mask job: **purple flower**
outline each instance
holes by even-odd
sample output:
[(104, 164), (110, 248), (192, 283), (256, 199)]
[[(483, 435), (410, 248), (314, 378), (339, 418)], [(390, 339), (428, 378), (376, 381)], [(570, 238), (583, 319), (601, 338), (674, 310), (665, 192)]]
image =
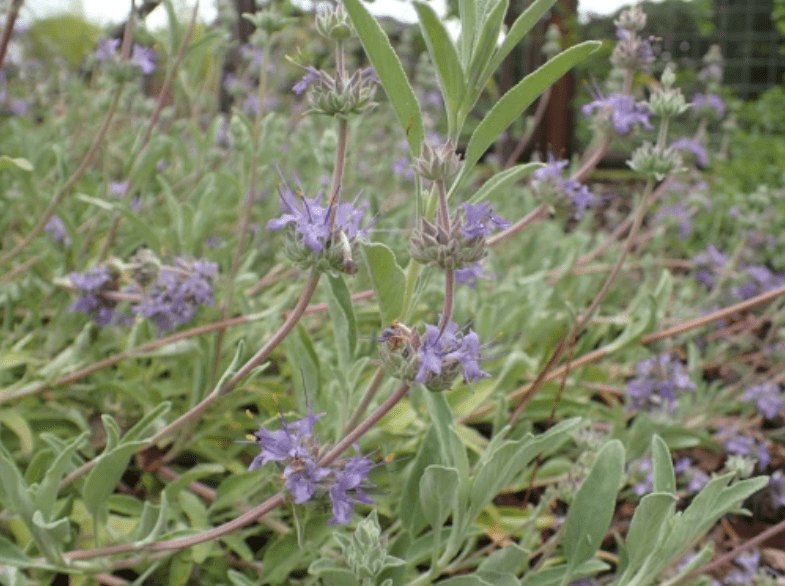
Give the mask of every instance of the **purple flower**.
[(67, 247), (71, 244), (71, 240), (66, 231), (65, 225), (60, 217), (54, 214), (48, 221), (44, 229), (50, 236), (54, 242)]
[(533, 178), (539, 191), (551, 195), (555, 198), (569, 200), (576, 209), (575, 218), (580, 219), (588, 208), (595, 206), (599, 203), (597, 199), (586, 186), (574, 179), (560, 177), (569, 162), (565, 160), (556, 160), (550, 152), (547, 163), (533, 172)]
[(745, 586), (752, 584), (759, 569), (760, 561), (760, 552), (756, 550), (741, 553), (734, 559), (734, 563), (741, 566), (742, 570), (734, 570), (728, 573), (725, 578), (725, 583), (729, 585), (734, 584), (739, 584)]
[(772, 383), (750, 387), (742, 397), (745, 401), (751, 402), (754, 401), (759, 411), (768, 419), (774, 419), (785, 407), (785, 399), (783, 398), (782, 389), (778, 384)]
[(310, 85), (314, 83), (320, 79), (319, 70), (311, 66), (305, 66), (306, 73), (292, 88), (292, 90), (295, 94), (300, 95), (304, 93)]
[(318, 497), (329, 496), (332, 503), (333, 516), (328, 524), (348, 524), (354, 512), (354, 502), (370, 504), (374, 502), (365, 494), (366, 481), (373, 465), (369, 458), (362, 456), (352, 457), (329, 466), (319, 466), (320, 443), (313, 433), (315, 422), (325, 414), (314, 414), (309, 407), (307, 417), (291, 423), (282, 422), (281, 430), (271, 431), (262, 426), (255, 435), (261, 451), (250, 464), (249, 470), (254, 470), (271, 461), (277, 462), (283, 469), (282, 479), (294, 502), (300, 504)]
[(475, 288), (477, 280), (480, 278), (489, 278), (490, 276), (487, 272), (483, 270), (481, 262), (476, 262), (469, 266), (455, 270), (455, 278), (458, 283), (467, 285), (471, 288)]
[(218, 268), (216, 263), (201, 261), (188, 262), (182, 259), (176, 259), (176, 267), (165, 267), (160, 270), (156, 281), (145, 295), (140, 303), (132, 308), (135, 313), (140, 314), (154, 322), (161, 333), (175, 329), (179, 325), (187, 323), (192, 320), (199, 305), (213, 305), (212, 279)]
[(104, 327), (110, 324), (114, 316), (115, 301), (105, 298), (101, 293), (105, 291), (117, 291), (117, 286), (107, 267), (99, 266), (81, 274), (77, 273), (70, 273), (70, 281), (82, 292), (82, 297), (71, 306), (70, 310), (87, 314), (91, 316), (99, 326)]
[(620, 134), (627, 134), (637, 123), (649, 130), (653, 128), (648, 120), (651, 113), (647, 106), (637, 103), (633, 96), (624, 94), (613, 94), (606, 97), (600, 97), (582, 108), (584, 115), (590, 115), (596, 110), (608, 117), (615, 131)]
[(100, 61), (105, 61), (113, 58), (117, 55), (117, 51), (120, 45), (120, 39), (113, 38), (111, 39), (106, 39), (100, 42), (97, 47), (94, 54), (96, 59)]
[(491, 225), (498, 229), (505, 229), (510, 226), (509, 222), (494, 212), (490, 205), (485, 201), (475, 205), (466, 203), (462, 204), (465, 217), (465, 222), (462, 229), (465, 239), (471, 239), (480, 236), (485, 236), (491, 233)]
[(772, 501), (775, 507), (785, 507), (785, 475), (781, 470), (777, 470), (771, 475), (769, 484)]
[(327, 524), (348, 524), (354, 512), (354, 502), (369, 504), (374, 503), (363, 490), (362, 485), (367, 478), (373, 465), (370, 459), (366, 457), (354, 457), (347, 460), (343, 469), (334, 470), (335, 482), (329, 489), (329, 493), (332, 503), (333, 516)]
[(726, 452), (732, 454), (743, 456), (756, 459), (758, 468), (762, 470), (766, 468), (771, 460), (769, 452), (764, 442), (756, 440), (754, 437), (741, 434), (737, 429), (731, 428), (722, 428), (719, 432), (719, 438), (722, 442)]
[(638, 410), (664, 407), (669, 411), (675, 407), (678, 391), (685, 390), (694, 390), (696, 386), (684, 371), (681, 363), (673, 360), (669, 354), (662, 354), (638, 363), (637, 368), (637, 376), (628, 383), (627, 392), (631, 399), (631, 409)]
[(698, 164), (702, 167), (706, 167), (709, 164), (708, 153), (706, 149), (699, 140), (685, 137), (678, 139), (671, 144), (671, 147), (677, 150), (687, 151), (693, 154)]
[[(331, 208), (321, 206), (322, 194), (317, 195), (314, 199), (301, 198), (299, 205), (298, 198), (288, 189), (282, 189), (281, 198), (284, 214), (280, 217), (269, 221), (265, 227), (269, 230), (279, 231), (290, 224), (294, 224), (294, 230), (300, 237), (303, 243), (317, 253), (321, 253), (331, 240), (330, 221)], [(368, 206), (367, 202), (355, 207), (354, 203), (343, 202), (338, 204), (335, 213), (334, 231), (342, 231), (350, 241), (354, 239), (359, 235), (365, 235), (367, 228), (360, 229), (360, 225)]]
[(156, 52), (151, 48), (136, 44), (134, 44), (131, 57), (131, 62), (142, 71), (143, 75), (150, 75), (156, 68)]
[(725, 113), (726, 108), (722, 99), (717, 95), (712, 93), (702, 94), (698, 93), (693, 96), (692, 103), (694, 110), (699, 113), (709, 113), (713, 110), (720, 119)]
[(471, 328), (465, 335), (456, 323), (448, 322), (443, 329), (433, 325), (425, 325), (426, 330), (418, 350), (419, 358), (419, 368), (414, 381), (424, 385), (432, 375), (440, 375), (443, 369), (451, 369), (460, 366), (466, 382), (470, 382), (490, 376), (487, 372), (482, 371), (478, 365), (481, 358), (481, 349), (478, 336)]

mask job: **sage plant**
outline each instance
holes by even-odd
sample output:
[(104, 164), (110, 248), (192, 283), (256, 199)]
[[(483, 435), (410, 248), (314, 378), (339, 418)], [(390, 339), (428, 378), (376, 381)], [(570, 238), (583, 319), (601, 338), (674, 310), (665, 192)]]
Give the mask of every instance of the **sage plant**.
[[(19, 209), (14, 222), (3, 216), (3, 324), (10, 340), (0, 402), (8, 404), (0, 449), (0, 559), (3, 584), (52, 583), (59, 572), (112, 584), (165, 578), (169, 583), (426, 585), (431, 584), (568, 584), (602, 575), (603, 582), (620, 585), (676, 584), (709, 561), (709, 543), (683, 568), (676, 565), (720, 518), (769, 481), (750, 477), (754, 463), (766, 471), (767, 440), (714, 426), (715, 440), (737, 457), (712, 478), (686, 474), (670, 452), (680, 440), (645, 411), (708, 392), (668, 350), (642, 361), (626, 395), (608, 402), (611, 421), (594, 425), (583, 382), (610, 393), (578, 367), (671, 337), (670, 329), (656, 332), (670, 305), (673, 276), (666, 271), (619, 307), (618, 281), (629, 259), (646, 247), (640, 236), (662, 185), (685, 168), (678, 147), (668, 141), (670, 122), (690, 108), (668, 66), (644, 101), (634, 75), (654, 66), (644, 13), (639, 7), (621, 13), (612, 64), (623, 74), (622, 87), (585, 107), (594, 120), (597, 138), (579, 160), (518, 163), (499, 171), (481, 161), (492, 145), (552, 84), (599, 47), (593, 40), (559, 50), (559, 34), (549, 33), (548, 61), (484, 108), (492, 77), (503, 61), (554, 5), (554, 0), (536, 0), (505, 29), (508, 1), (459, 2), (460, 35), (455, 40), (429, 3), (414, 1), (432, 84), (418, 95), (390, 38), (360, 0), (318, 7), (309, 46), (289, 54), (292, 69), (278, 66), (285, 42), (303, 32), (272, 7), (243, 17), (257, 29), (242, 53), (248, 70), (232, 79), (209, 59), (229, 48), (223, 35), (191, 42), (196, 18), (182, 28), (169, 1), (171, 29), (156, 36), (156, 56), (135, 43), (132, 17), (121, 42), (103, 41), (92, 56), (110, 89), (105, 117), (86, 144), (80, 161), (36, 150), (35, 165), (58, 158), (52, 172), (22, 176), (35, 168), (23, 155), (0, 158)], [(657, 136), (638, 145), (627, 164), (643, 186), (630, 200), (614, 262), (600, 278), (576, 276), (606, 245), (578, 257), (589, 241), (577, 230), (604, 202), (586, 183), (616, 133), (638, 138), (650, 128)], [(743, 397), (773, 420), (781, 415), (780, 387), (750, 385)], [(625, 534), (610, 533), (618, 495), (630, 483), (637, 500)], [(237, 101), (227, 119), (199, 109), (222, 85)], [(163, 77), (160, 94), (146, 98), (138, 78), (154, 69)], [(18, 312), (12, 307), (25, 288), (39, 293), (39, 308)], [(36, 262), (58, 254), (57, 271), (42, 280)], [(690, 484), (690, 503), (678, 504), (676, 469)], [(644, 483), (627, 477), (627, 461), (643, 458)], [(508, 274), (494, 281), (493, 263), (512, 256)], [(61, 243), (53, 253), (38, 236), (45, 229)], [(67, 300), (72, 312), (49, 311), (49, 299)], [(27, 337), (16, 332), (32, 321), (48, 325)], [(74, 166), (53, 194), (46, 182)], [(384, 168), (391, 183), (368, 179)], [(26, 181), (33, 199), (15, 197)], [(21, 417), (30, 404), (45, 415)], [(621, 553), (598, 552), (612, 541)], [(780, 504), (780, 477), (771, 485)], [(268, 99), (285, 86), (286, 98)]]

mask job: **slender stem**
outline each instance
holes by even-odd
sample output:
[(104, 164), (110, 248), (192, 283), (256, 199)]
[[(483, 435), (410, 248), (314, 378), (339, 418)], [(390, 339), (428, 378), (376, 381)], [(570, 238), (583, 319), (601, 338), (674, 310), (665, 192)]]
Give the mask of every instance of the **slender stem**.
[(2, 33), (2, 37), (0, 37), (0, 68), (2, 68), (7, 51), (7, 49), (17, 17), (23, 3), (23, 0), (12, 0), (6, 17), (5, 26)]
[(442, 333), (452, 317), (455, 287), (455, 270), (450, 269), (445, 271), (445, 289), (442, 315), (440, 321), (439, 327)]
[(748, 540), (726, 553), (716, 558), (708, 564), (689, 573), (681, 577), (677, 580), (665, 583), (670, 586), (693, 579), (701, 575), (717, 569), (729, 563), (733, 560), (741, 553), (761, 544), (785, 531), (785, 519), (770, 527), (754, 537)]
[(344, 434), (355, 427), (367, 409), (373, 399), (385, 376), (385, 372), (382, 367), (378, 367), (371, 380), (360, 402), (344, 428)]
[[(223, 536), (248, 525), (279, 506), (285, 502), (283, 493), (279, 493), (272, 497), (233, 520), (193, 536), (165, 541), (151, 543), (140, 547), (135, 544), (122, 544), (89, 550), (80, 550), (69, 552), (63, 555), (64, 559), (70, 561), (127, 553), (140, 550), (156, 551), (177, 550), (188, 548)], [(409, 389), (409, 385), (403, 385), (394, 393), (364, 421), (343, 438), (338, 444), (320, 459), (318, 466), (327, 466), (331, 463), (370, 429), (385, 415), (405, 396)]]
[(524, 411), (530, 400), (544, 382), (547, 375), (561, 357), (566, 349), (574, 344), (578, 334), (583, 329), (606, 296), (619, 273), (626, 258), (631, 251), (652, 199), (653, 187), (653, 180), (649, 179), (640, 202), (637, 213), (624, 246), (616, 262), (611, 270), (599, 292), (595, 296), (589, 307), (583, 314), (569, 334), (564, 336), (550, 358), (513, 413), (510, 418), (510, 424), (514, 423)]
[(584, 161), (579, 169), (572, 178), (577, 181), (583, 181), (589, 174), (599, 163), (605, 155), (612, 139), (609, 131), (601, 140), (596, 148)]
[(339, 118), (337, 147), (336, 150), (335, 162), (330, 190), (330, 206), (331, 210), (330, 221), (330, 233), (334, 226), (336, 214), (341, 192), (344, 173), (348, 138), (348, 120), (345, 118)]
[[(199, 5), (199, 0), (195, 4), (190, 23), (173, 65), (168, 71), (157, 100), (156, 108), (151, 117), (136, 153), (131, 168), (135, 165), (151, 138), (153, 130), (158, 122), (162, 111), (164, 107), (175, 76), (185, 56), (186, 50), (195, 29)], [(103, 243), (100, 258), (105, 259), (108, 254), (119, 227), (122, 216), (119, 212), (116, 212), (111, 226)], [(126, 199), (133, 189), (133, 181), (131, 177), (125, 187), (122, 199)], [(128, 21), (133, 21), (133, 11)], [(127, 55), (125, 49), (123, 55)]]
[(370, 429), (396, 405), (409, 391), (409, 385), (404, 385), (400, 387), (389, 397), (370, 415), (362, 423), (358, 425), (327, 453), (318, 462), (319, 466), (326, 466), (331, 463)]
[[(241, 220), (237, 244), (235, 248), (230, 269), (224, 281), (224, 297), (222, 303), (222, 320), (228, 319), (232, 311), (234, 299), (234, 285), (242, 256), (245, 251), (249, 233), (253, 208), (256, 201), (258, 174), (258, 159), (261, 140), (262, 122), (264, 111), (264, 100), (266, 92), (267, 66), (267, 60), (271, 46), (271, 40), (268, 34), (260, 67), (257, 95), (258, 106), (254, 121), (251, 166), (248, 192), (243, 199), (240, 212)], [(216, 379), (219, 370), (225, 330), (219, 330), (216, 336), (214, 358), (212, 372), (212, 381)]]
[[(285, 338), (302, 316), (315, 290), (321, 274), (313, 268), (295, 308), (287, 317), (286, 321), (259, 351), (250, 359), (222, 386), (217, 388), (200, 402), (152, 436), (145, 446), (141, 447), (138, 451), (154, 445), (163, 438), (167, 437), (184, 425), (198, 417), (220, 398), (229, 392), (254, 369), (262, 363)], [(87, 462), (73, 471), (64, 478), (60, 486), (66, 486), (94, 467), (97, 462), (96, 458)]]
[(548, 213), (548, 209), (546, 205), (542, 204), (540, 205), (507, 229), (492, 237), (487, 240), (487, 246), (494, 246), (502, 242), (506, 239), (518, 233), (524, 228), (535, 221), (546, 217)]
[(679, 324), (667, 329), (644, 336), (641, 340), (641, 344), (648, 344), (689, 331), (728, 317), (734, 314), (742, 312), (772, 301), (778, 297), (785, 295), (785, 286), (780, 287), (764, 293), (701, 317)]
[(242, 316), (228, 320), (200, 326), (162, 338), (154, 340), (134, 348), (111, 356), (62, 377), (52, 382), (36, 384), (20, 389), (6, 389), (0, 393), (0, 404), (16, 399), (32, 395), (45, 390), (51, 390), (71, 383), (84, 378), (89, 375), (127, 359), (177, 342), (184, 339), (198, 336), (227, 327), (250, 323), (256, 319), (262, 319)]

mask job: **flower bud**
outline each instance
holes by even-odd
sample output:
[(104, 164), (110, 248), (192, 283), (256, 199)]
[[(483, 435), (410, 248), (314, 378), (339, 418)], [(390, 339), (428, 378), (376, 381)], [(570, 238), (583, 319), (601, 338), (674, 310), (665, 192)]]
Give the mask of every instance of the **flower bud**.
[(371, 109), (377, 105), (373, 101), (377, 85), (377, 79), (372, 69), (357, 70), (348, 80), (341, 75), (334, 77), (321, 70), (311, 70), (315, 75), (308, 92), (308, 102), (311, 111), (342, 117), (365, 112)]
[(628, 165), (637, 172), (654, 177), (658, 182), (681, 168), (681, 158), (675, 149), (669, 147), (664, 149), (660, 149), (647, 142), (633, 152), (631, 159), (628, 161)]
[(271, 10), (261, 10), (254, 13), (243, 13), (242, 17), (251, 22), (259, 30), (264, 31), (267, 35), (271, 35), (283, 29), (292, 19), (287, 18), (276, 12)]
[(352, 24), (342, 4), (328, 7), (320, 4), (317, 14), (315, 24), (317, 32), (326, 38), (339, 42), (343, 41), (349, 38), (353, 35), (354, 31)]
[(426, 142), (423, 143), (420, 156), (413, 162), (413, 167), (417, 173), (424, 178), (430, 180), (447, 182), (457, 175), (460, 170), (462, 163), (456, 152), (453, 143), (449, 140), (439, 147), (433, 148)]
[(422, 264), (432, 264), (447, 270), (454, 270), (466, 267), (479, 261), (487, 255), (487, 248), (485, 238), (481, 236), (466, 238), (463, 232), (463, 223), (456, 212), (451, 220), (447, 229), (441, 226), (434, 224), (423, 218), (419, 226), (412, 235), (410, 252), (413, 259)]
[(552, 23), (548, 27), (545, 34), (545, 42), (542, 47), (542, 52), (548, 60), (557, 55), (561, 50), (561, 33), (557, 25)]
[(647, 18), (645, 13), (640, 6), (635, 6), (626, 10), (622, 11), (618, 20), (614, 21), (617, 27), (632, 32), (639, 32), (645, 27)]

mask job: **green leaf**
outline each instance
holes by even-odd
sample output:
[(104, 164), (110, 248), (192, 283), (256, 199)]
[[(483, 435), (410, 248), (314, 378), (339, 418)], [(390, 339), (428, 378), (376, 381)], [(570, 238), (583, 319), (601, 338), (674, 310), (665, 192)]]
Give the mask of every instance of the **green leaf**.
[(435, 426), (431, 425), (426, 433), (414, 459), (411, 463), (405, 479), (398, 515), (405, 530), (412, 535), (417, 535), (425, 526), (425, 519), (419, 499), (419, 492), (420, 480), (426, 468), (438, 461), (439, 447), (439, 441)]
[(625, 452), (620, 440), (610, 440), (600, 451), (588, 475), (578, 490), (567, 514), (563, 544), (568, 565), (573, 568), (590, 559), (599, 548), (608, 529), (614, 512), (617, 494), (623, 480)]
[(447, 519), (454, 511), (457, 505), (457, 495), (460, 481), (458, 471), (454, 468), (432, 465), (426, 468), (420, 480), (420, 503), (424, 514), (430, 526), (437, 530), (442, 526)]
[(676, 498), (672, 493), (654, 492), (644, 496), (637, 507), (630, 524), (626, 540), (628, 555), (628, 568), (634, 572), (651, 552), (658, 542), (664, 526), (666, 522), (673, 514)]
[(468, 479), (468, 460), (465, 448), (457, 433), (454, 433), (454, 418), (451, 410), (443, 393), (436, 393), (428, 391), (423, 391), (425, 400), (432, 423), (436, 429), (442, 462), (445, 466), (454, 467), (458, 470), (461, 479)]
[(414, 7), (418, 15), (421, 30), (430, 56), (434, 64), (440, 89), (445, 106), (448, 123), (448, 136), (455, 139), (460, 128), (457, 127), (457, 118), (466, 87), (463, 70), (454, 44), (442, 22), (431, 6), (419, 1), (414, 1)]
[(477, 18), (477, 9), (475, 0), (458, 0), (458, 4), (461, 27), (461, 31), (459, 39), (460, 52), (462, 63), (466, 64), (470, 62), (474, 42), (474, 38), (477, 28), (476, 20)]
[(158, 419), (168, 413), (171, 407), (171, 402), (166, 401), (161, 403), (144, 416), (127, 431), (122, 440), (124, 442), (134, 441), (138, 439), (146, 439), (148, 428)]
[(320, 390), (320, 362), (312, 340), (308, 332), (302, 324), (298, 323), (291, 333), (284, 341), (284, 346), (287, 356), (292, 368), (296, 374), (293, 380), (294, 384), (303, 400), (302, 404), (307, 404), (309, 399), (318, 395)]
[(32, 453), (34, 444), (33, 433), (26, 418), (17, 409), (11, 408), (4, 408), (0, 413), (0, 422), (14, 433), (19, 438), (19, 450), (23, 455), (28, 456)]
[(134, 442), (124, 442), (111, 451), (104, 451), (86, 478), (82, 493), (85, 506), (89, 513), (95, 517), (102, 517), (106, 510), (108, 497), (113, 493), (122, 476), (127, 468), (130, 457), (139, 449), (146, 445), (147, 441), (138, 441)]
[(69, 444), (58, 454), (38, 488), (35, 497), (35, 504), (47, 520), (52, 518), (60, 481), (72, 465), (73, 456), (86, 438), (89, 432), (84, 432)]
[(595, 41), (588, 41), (567, 49), (524, 78), (504, 95), (477, 126), (470, 139), (466, 149), (464, 165), (458, 178), (452, 186), (451, 191), (455, 189), (467, 176), (481, 156), (510, 124), (521, 115), (526, 108), (544, 91), (574, 66), (602, 45)]
[(168, 515), (168, 503), (167, 492), (166, 490), (161, 493), (160, 504), (156, 505), (146, 500), (141, 514), (138, 523), (133, 531), (131, 539), (137, 547), (153, 542), (162, 534), (165, 528)]
[(658, 435), (652, 436), (651, 448), (653, 483), (653, 491), (675, 494), (676, 488), (676, 484), (675, 473), (670, 452), (664, 440)]
[(348, 372), (353, 362), (357, 336), (357, 329), (356, 318), (350, 292), (342, 276), (328, 276), (327, 301), (334, 332), (334, 337), (338, 353), (339, 365), (343, 372)]
[(393, 49), (388, 38), (377, 21), (359, 0), (344, 0), (343, 4), (353, 23), (366, 53), (393, 107), (406, 136), (413, 157), (419, 157), (424, 134), (424, 129), (421, 111), (417, 99), (407, 78), (400, 60)]
[(488, 76), (481, 78), (490, 63), (491, 56), (496, 53), (498, 41), (509, 5), (509, 0), (499, 0), (485, 19), (483, 23), (466, 72), (468, 79), (468, 90), (461, 108), (465, 116), (473, 106), (487, 82)]
[(394, 254), (390, 248), (380, 243), (362, 243), (361, 248), (365, 267), (367, 268), (379, 307), (382, 326), (386, 327), (399, 317), (403, 308), (403, 301), (405, 290), (405, 277), (403, 269), (397, 264)]
[(521, 586), (555, 586), (561, 583), (566, 576), (581, 577), (595, 575), (603, 571), (608, 569), (608, 565), (597, 560), (590, 560), (572, 570), (566, 565), (560, 565), (553, 567), (548, 567), (535, 572), (531, 572), (525, 575), (521, 581)]
[(28, 172), (33, 170), (33, 166), (30, 161), (24, 158), (18, 158), (10, 157), (6, 155), (0, 155), (0, 170), (11, 168), (17, 168)]
[(523, 38), (551, 8), (556, 0), (534, 0), (522, 14), (518, 17), (510, 28), (501, 45), (487, 65), (479, 81), (483, 86), (491, 74), (498, 69), (504, 59)]
[(558, 450), (571, 436), (581, 424), (580, 418), (573, 418), (559, 423), (544, 433), (535, 436), (528, 434), (520, 439), (502, 441), (503, 433), (498, 433), (487, 447), (474, 469), (470, 497), (469, 517), (474, 517), (504, 488), (508, 486), (515, 478), (520, 477), (538, 456), (546, 456)]
[(48, 569), (53, 567), (51, 565), (39, 562), (27, 557), (21, 549), (2, 535), (0, 535), (0, 566), (6, 566), (18, 568), (35, 568)]
[(528, 565), (529, 553), (517, 544), (513, 542), (502, 549), (493, 551), (490, 555), (484, 558), (477, 569), (478, 572), (491, 571), (495, 571), (505, 573), (517, 574), (524, 564)]
[(466, 575), (455, 577), (439, 582), (440, 585), (447, 586), (495, 586), (492, 582), (488, 582), (476, 575)]
[(504, 189), (530, 174), (544, 165), (541, 163), (528, 163), (516, 165), (504, 171), (499, 172), (484, 182), (482, 186), (467, 202), (471, 204), (475, 204), (479, 202), (492, 197), (499, 191)]

